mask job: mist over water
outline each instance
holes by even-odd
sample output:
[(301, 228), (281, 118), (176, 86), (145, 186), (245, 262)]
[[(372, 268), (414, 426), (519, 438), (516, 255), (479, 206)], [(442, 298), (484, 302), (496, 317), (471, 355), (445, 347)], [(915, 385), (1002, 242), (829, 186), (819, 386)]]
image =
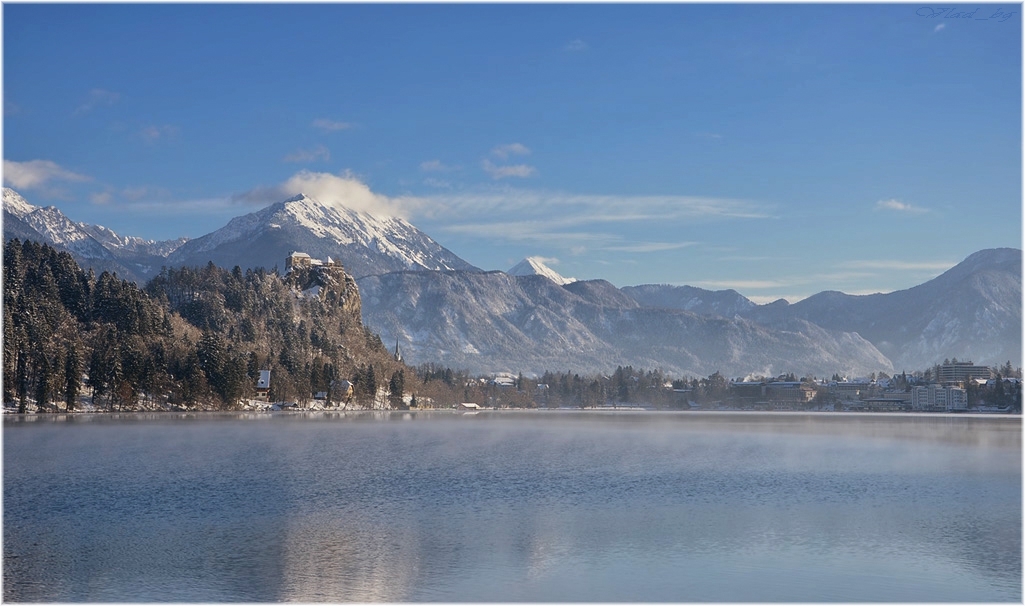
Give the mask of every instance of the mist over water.
[(582, 413), (545, 411), (532, 413), (337, 413), (264, 415), (86, 415), (4, 418), (4, 599), (8, 601), (298, 601), (302, 602), (389, 601), (674, 601), (1021, 601), (1021, 418), (774, 414)]

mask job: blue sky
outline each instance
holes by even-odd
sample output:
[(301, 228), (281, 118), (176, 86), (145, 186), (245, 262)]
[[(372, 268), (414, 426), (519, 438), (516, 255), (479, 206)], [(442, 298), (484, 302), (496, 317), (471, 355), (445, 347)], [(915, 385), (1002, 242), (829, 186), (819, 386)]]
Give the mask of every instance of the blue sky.
[(937, 275), (979, 249), (1022, 245), (1021, 4), (745, 5), (8, 5), (3, 6), (4, 181), (37, 205), (55, 204), (71, 217), (147, 238), (198, 237), (296, 187), (331, 200), (359, 188), (364, 208), (401, 214), (459, 256), (484, 269), (507, 269), (525, 256), (542, 256), (563, 275), (617, 284), (666, 283), (735, 289), (761, 303), (780, 297), (795, 300), (822, 290), (867, 293), (907, 288)]

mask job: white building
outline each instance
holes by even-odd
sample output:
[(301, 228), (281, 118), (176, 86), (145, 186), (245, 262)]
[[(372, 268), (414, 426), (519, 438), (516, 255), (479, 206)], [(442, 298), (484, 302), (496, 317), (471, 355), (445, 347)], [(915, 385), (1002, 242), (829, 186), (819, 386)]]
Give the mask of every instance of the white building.
[(912, 410), (945, 410), (949, 411), (962, 410), (967, 410), (967, 393), (964, 389), (952, 387), (945, 387), (934, 384), (927, 387), (923, 386), (913, 387), (912, 394)]

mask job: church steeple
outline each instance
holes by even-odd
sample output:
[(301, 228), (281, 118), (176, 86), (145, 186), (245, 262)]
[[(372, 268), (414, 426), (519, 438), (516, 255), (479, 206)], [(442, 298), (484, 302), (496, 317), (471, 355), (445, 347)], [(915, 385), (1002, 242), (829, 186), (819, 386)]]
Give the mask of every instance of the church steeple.
[(402, 355), (399, 346), (398, 339), (396, 339), (396, 341), (394, 353), (394, 357), (395, 361), (401, 362), (402, 360)]

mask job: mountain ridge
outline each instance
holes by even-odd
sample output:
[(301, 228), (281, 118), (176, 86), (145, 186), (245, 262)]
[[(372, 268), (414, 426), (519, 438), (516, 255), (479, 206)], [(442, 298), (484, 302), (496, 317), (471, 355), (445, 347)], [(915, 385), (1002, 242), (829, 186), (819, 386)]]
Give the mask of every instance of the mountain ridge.
[(570, 369), (576, 372), (606, 372), (615, 366), (626, 364), (692, 376), (703, 376), (718, 371), (736, 376), (762, 371), (773, 372), (791, 364), (809, 373), (825, 374), (839, 371), (857, 374), (893, 369), (886, 358), (860, 336), (830, 331), (804, 323), (799, 330), (764, 327), (750, 320), (698, 315), (688, 311), (642, 307), (621, 293), (619, 305), (603, 296), (610, 292), (600, 282), (593, 288), (582, 288), (584, 280), (563, 287), (542, 276), (511, 276), (502, 272), (398, 272), (358, 279), (364, 305), (364, 321), (387, 342), (397, 341), (408, 361), (431, 361), (482, 373), (505, 371), (542, 373), (546, 370)]
[(652, 307), (661, 307), (673, 309), (681, 309), (697, 313), (718, 315), (728, 317), (739, 315), (757, 305), (734, 290), (711, 291), (691, 286), (676, 286), (665, 284), (646, 284), (642, 285), (623, 287), (621, 290), (641, 304)]
[(324, 204), (305, 194), (298, 195), (248, 214), (234, 218), (222, 228), (185, 243), (168, 256), (168, 263), (176, 265), (201, 265), (211, 261), (220, 266), (263, 267), (270, 268), (279, 264), (291, 250), (300, 250), (316, 258), (331, 256), (340, 261), (355, 277), (411, 269), (440, 270), (477, 269), (404, 220), (396, 217), (380, 218), (361, 211)]
[[(992, 364), (1021, 361), (1021, 250), (1011, 248), (979, 250), (936, 278), (908, 289), (883, 294), (853, 295), (827, 290), (792, 304), (784, 300), (758, 306), (735, 290), (710, 291), (690, 286), (642, 285), (619, 288), (603, 280), (575, 280), (561, 276), (537, 258), (528, 258), (507, 272), (483, 272), (455, 255), (401, 218), (383, 218), (319, 202), (303, 193), (231, 220), (222, 228), (196, 239), (157, 242), (119, 235), (105, 227), (73, 222), (55, 207), (34, 207), (12, 189), (3, 189), (4, 238), (37, 239), (71, 253), (84, 267), (110, 271), (141, 283), (165, 266), (278, 267), (294, 249), (318, 258), (334, 257), (356, 278), (380, 290), (390, 288), (393, 296), (364, 307), (368, 326), (387, 336), (409, 334), (403, 349), (417, 354), (416, 340), (438, 343), (435, 361), (460, 365), (491, 346), (490, 360), (482, 358), (475, 367), (506, 366), (516, 360), (513, 353), (549, 363), (590, 365), (615, 362), (616, 348), (633, 355), (637, 365), (658, 366), (662, 355), (673, 368), (699, 370), (710, 360), (750, 365), (770, 357), (737, 349), (787, 342), (790, 354), (777, 353), (776, 358), (813, 361), (812, 350), (839, 367), (878, 364), (869, 371), (925, 368), (948, 356)], [(709, 345), (692, 343), (697, 338), (725, 340), (735, 350), (728, 354)], [(369, 277), (413, 272), (436, 275), (365, 281)], [(459, 321), (453, 309), (463, 315), (463, 336), (458, 338), (449, 323)], [(558, 344), (569, 345), (579, 358), (557, 355)], [(840, 343), (851, 343), (857, 354), (845, 361)], [(822, 343), (782, 336), (783, 332), (817, 337)], [(431, 310), (431, 297), (452, 307), (448, 311)], [(432, 316), (439, 322), (438, 335), (432, 335), (425, 320)], [(684, 344), (665, 342), (665, 333), (690, 342)], [(512, 350), (503, 353), (493, 347), (504, 339)], [(484, 328), (513, 336), (484, 335)], [(647, 353), (638, 350), (645, 338), (651, 347)], [(639, 341), (630, 338), (629, 331), (645, 337)]]
[(133, 270), (84, 229), (65, 215), (55, 206), (39, 207), (29, 203), (13, 189), (4, 187), (2, 192), (4, 241), (16, 237), (23, 240), (30, 239), (49, 244), (58, 250), (68, 252), (85, 267), (92, 267), (98, 272), (107, 271), (137, 282), (142, 280), (143, 276)]
[(935, 278), (910, 288), (892, 292), (866, 295), (850, 295), (836, 291), (824, 291), (792, 304), (774, 304), (752, 308), (744, 316), (768, 325), (790, 318), (801, 318), (826, 328), (857, 332), (872, 342), (900, 368), (926, 368), (943, 358), (954, 357), (992, 364), (1021, 360), (1021, 289), (1022, 253), (1021, 249), (999, 248), (978, 251)]

